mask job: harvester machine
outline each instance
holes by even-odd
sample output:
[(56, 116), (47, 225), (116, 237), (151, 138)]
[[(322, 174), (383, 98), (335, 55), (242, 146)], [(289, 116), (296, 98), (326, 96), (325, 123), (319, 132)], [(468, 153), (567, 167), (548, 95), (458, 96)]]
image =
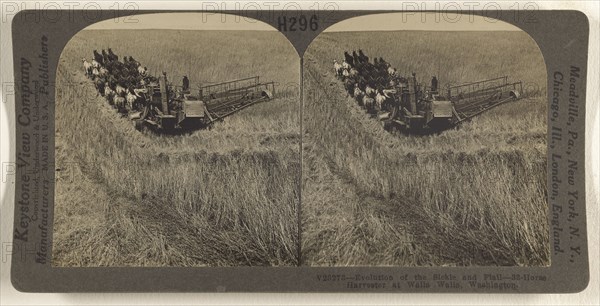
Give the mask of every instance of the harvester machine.
[(199, 87), (197, 93), (192, 93), (189, 87), (169, 85), (165, 73), (158, 78), (158, 84), (152, 83), (146, 86), (143, 105), (136, 111), (130, 113), (130, 118), (136, 122), (136, 128), (141, 129), (146, 126), (162, 131), (190, 130), (209, 127), (210, 125), (247, 107), (273, 98), (274, 82), (260, 83), (258, 76)]
[(521, 96), (522, 88), (522, 82), (509, 82), (507, 76), (448, 87), (444, 94), (437, 90), (437, 80), (432, 81), (432, 86), (424, 86), (418, 83), (414, 75), (401, 84), (394, 90), (393, 102), (380, 112), (379, 118), (386, 128), (396, 127), (412, 133), (422, 133), (437, 132), (454, 127), (463, 122), (505, 103), (518, 100)]

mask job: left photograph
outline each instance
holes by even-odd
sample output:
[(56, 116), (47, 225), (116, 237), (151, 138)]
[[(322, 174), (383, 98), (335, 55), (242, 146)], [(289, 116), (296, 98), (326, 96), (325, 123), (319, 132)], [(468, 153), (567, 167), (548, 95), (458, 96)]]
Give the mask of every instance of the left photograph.
[(298, 215), (300, 191), (300, 60), (294, 48), (284, 36), (269, 25), (250, 18), (224, 14), (204, 15), (200, 13), (137, 14), (124, 20), (111, 19), (91, 25), (73, 36), (62, 52), (56, 76), (55, 160), (56, 170), (52, 265), (59, 267), (132, 266), (162, 267), (213, 266), (297, 266), (299, 261)]

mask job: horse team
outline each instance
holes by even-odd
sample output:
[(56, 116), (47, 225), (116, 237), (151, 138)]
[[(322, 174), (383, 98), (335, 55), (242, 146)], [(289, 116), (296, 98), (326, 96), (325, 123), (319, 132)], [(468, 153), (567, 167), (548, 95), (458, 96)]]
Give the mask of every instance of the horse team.
[[(408, 87), (408, 79), (399, 75), (396, 68), (391, 67), (389, 63), (382, 58), (374, 58), (372, 63), (362, 50), (350, 52), (345, 51), (342, 63), (334, 59), (334, 70), (337, 78), (343, 81), (345, 89), (349, 95), (355, 98), (359, 105), (365, 108), (369, 113), (374, 114), (383, 111), (388, 111), (394, 106), (399, 104), (397, 91)], [(85, 75), (93, 81), (99, 95), (105, 97), (111, 105), (115, 106), (121, 111), (136, 109), (145, 102), (147, 85), (158, 83), (158, 79), (148, 74), (147, 68), (143, 66), (131, 56), (124, 56), (122, 60), (109, 48), (100, 52), (94, 49), (91, 63), (84, 58), (82, 59)], [(431, 90), (437, 91), (437, 78), (433, 76)], [(415, 78), (414, 72), (411, 77)]]
[[(375, 57), (372, 62), (361, 50), (352, 51), (351, 55), (348, 51), (344, 51), (344, 59), (341, 64), (336, 60), (334, 60), (334, 70), (337, 78), (343, 81), (345, 89), (349, 95), (355, 98), (359, 105), (366, 109), (368, 113), (375, 114), (384, 111), (390, 111), (392, 107), (400, 105), (398, 91), (401, 92), (408, 87), (408, 79), (399, 75), (396, 68), (394, 68), (386, 61), (382, 58)], [(437, 91), (437, 80), (435, 76), (432, 79), (432, 85), (431, 90)], [(414, 72), (411, 78), (415, 78)]]
[(86, 58), (82, 58), (84, 72), (87, 77), (93, 81), (99, 95), (105, 97), (111, 105), (117, 108), (122, 112), (136, 108), (145, 102), (146, 85), (157, 82), (157, 78), (152, 76), (147, 73), (147, 68), (143, 66), (131, 56), (125, 56), (120, 62), (118, 56), (114, 54), (110, 47), (108, 51), (102, 50), (100, 54), (97, 50), (93, 50), (93, 57), (89, 63)]

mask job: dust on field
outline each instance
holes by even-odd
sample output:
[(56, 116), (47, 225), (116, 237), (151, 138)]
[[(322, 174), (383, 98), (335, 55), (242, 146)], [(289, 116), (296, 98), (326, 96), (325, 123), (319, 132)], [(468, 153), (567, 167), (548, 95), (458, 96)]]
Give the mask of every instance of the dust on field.
[[(63, 50), (58, 68), (56, 106), (56, 164), (61, 171), (57, 174), (54, 223), (53, 266), (222, 266), (255, 265), (276, 266), (295, 265), (298, 260), (297, 214), (300, 182), (299, 141), (298, 64), (297, 55), (287, 40), (277, 32), (249, 32), (150, 30), (125, 30), (111, 31), (91, 30), (78, 33)], [(132, 56), (157, 76), (164, 70), (176, 85), (184, 74), (189, 77), (193, 86), (257, 75), (264, 81), (272, 80), (279, 83), (276, 99), (247, 108), (206, 130), (175, 136), (167, 136), (137, 131), (128, 119), (120, 117), (96, 91), (90, 81), (84, 77), (80, 59), (90, 57), (94, 49), (101, 50), (109, 47), (121, 56)]]
[[(312, 266), (377, 265), (424, 266), (502, 265), (549, 266), (549, 246), (546, 192), (546, 74), (544, 61), (534, 41), (523, 32), (440, 32), (404, 31), (400, 32), (360, 32), (324, 33), (313, 42), (305, 55), (303, 133), (302, 262)], [(528, 98), (501, 106), (478, 117), (456, 129), (429, 136), (411, 136), (386, 132), (378, 122), (370, 117), (349, 97), (333, 74), (333, 59), (342, 60), (343, 52), (360, 48), (369, 56), (382, 57), (405, 76), (415, 71), (418, 79), (427, 80), (436, 75), (442, 84), (454, 84), (507, 75), (512, 79), (524, 81)]]

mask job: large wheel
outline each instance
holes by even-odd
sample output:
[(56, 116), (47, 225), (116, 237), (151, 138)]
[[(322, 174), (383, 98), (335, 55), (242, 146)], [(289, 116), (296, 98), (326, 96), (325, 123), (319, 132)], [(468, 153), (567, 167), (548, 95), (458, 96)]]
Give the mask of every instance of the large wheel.
[(145, 119), (146, 119), (149, 113), (149, 107), (148, 105), (144, 105), (142, 109), (142, 111), (140, 115), (140, 118), (135, 120), (135, 128), (139, 131), (143, 131), (146, 125), (145, 123)]
[(394, 130), (395, 124), (393, 121), (397, 116), (399, 112), (399, 106), (395, 105), (396, 106), (392, 106), (390, 112), (389, 117), (386, 119), (381, 121), (383, 127), (385, 131), (390, 131)]

